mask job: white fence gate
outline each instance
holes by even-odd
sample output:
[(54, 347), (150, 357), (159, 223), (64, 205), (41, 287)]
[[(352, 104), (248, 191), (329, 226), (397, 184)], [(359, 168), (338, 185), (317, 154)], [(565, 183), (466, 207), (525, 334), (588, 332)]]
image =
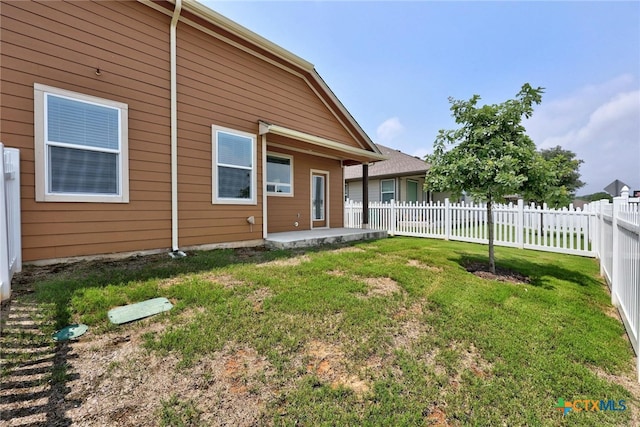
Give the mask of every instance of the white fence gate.
[(10, 298), (11, 290), (11, 280), (14, 273), (21, 271), (22, 260), (21, 255), (20, 183), (19, 154), (18, 149), (5, 148), (0, 142), (0, 302)]

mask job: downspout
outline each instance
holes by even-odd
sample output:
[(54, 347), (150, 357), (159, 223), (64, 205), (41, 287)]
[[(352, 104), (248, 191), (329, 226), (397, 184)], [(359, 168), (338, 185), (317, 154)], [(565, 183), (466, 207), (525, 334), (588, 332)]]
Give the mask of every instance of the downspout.
[(262, 200), (262, 204), (263, 226), (262, 235), (263, 239), (267, 239), (268, 233), (268, 215), (267, 204), (268, 202), (267, 195), (266, 172), (267, 168), (267, 135), (262, 133), (261, 138), (262, 160), (262, 193), (263, 195)]
[(171, 195), (172, 211), (171, 215), (172, 223), (172, 252), (169, 254), (173, 257), (186, 255), (179, 250), (178, 239), (178, 172), (177, 165), (178, 161), (177, 150), (177, 53), (177, 26), (182, 7), (182, 0), (175, 0), (175, 7), (170, 26), (170, 62), (170, 78), (171, 126)]

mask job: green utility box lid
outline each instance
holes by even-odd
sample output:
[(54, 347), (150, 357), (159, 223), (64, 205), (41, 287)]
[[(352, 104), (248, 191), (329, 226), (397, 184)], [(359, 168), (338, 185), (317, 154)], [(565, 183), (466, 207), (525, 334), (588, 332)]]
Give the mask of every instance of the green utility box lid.
[(53, 339), (56, 341), (64, 341), (72, 339), (76, 339), (82, 335), (88, 330), (88, 326), (83, 324), (73, 324), (75, 325), (70, 325), (58, 331), (53, 334)]
[(169, 300), (163, 297), (159, 297), (129, 305), (119, 307), (109, 310), (108, 317), (111, 322), (115, 324), (122, 324), (141, 319), (156, 314), (170, 310), (173, 306)]

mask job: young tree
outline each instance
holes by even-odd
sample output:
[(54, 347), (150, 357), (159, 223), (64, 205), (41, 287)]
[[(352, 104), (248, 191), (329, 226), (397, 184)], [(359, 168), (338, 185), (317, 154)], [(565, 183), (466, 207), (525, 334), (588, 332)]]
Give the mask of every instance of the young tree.
[[(525, 133), (525, 129), (521, 123), (524, 117), (529, 118), (533, 112), (533, 105), (541, 102), (543, 88), (533, 88), (528, 83), (523, 85), (516, 97), (499, 104), (486, 105), (477, 107), (480, 96), (475, 94), (469, 101), (450, 99), (452, 115), (460, 128), (452, 130), (440, 130), (434, 144), (434, 152), (425, 159), (431, 164), (425, 180), (425, 189), (435, 191), (448, 191), (459, 196), (464, 190), (477, 200), (486, 201), (488, 224), (489, 252), (489, 270), (495, 274), (494, 233), (492, 210), (493, 203), (507, 195), (530, 191), (535, 192), (542, 186), (546, 185), (551, 177), (544, 160), (536, 150), (535, 144)], [(447, 151), (448, 146), (454, 146)]]

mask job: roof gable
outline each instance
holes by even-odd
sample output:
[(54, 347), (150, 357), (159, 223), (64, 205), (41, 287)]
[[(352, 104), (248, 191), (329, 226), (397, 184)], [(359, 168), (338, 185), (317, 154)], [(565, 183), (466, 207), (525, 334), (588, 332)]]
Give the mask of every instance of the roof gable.
[[(227, 18), (195, 0), (182, 0), (182, 8), (179, 21), (197, 29), (226, 43), (280, 68), (300, 78), (315, 95), (320, 102), (324, 104), (351, 140), (348, 144), (357, 145), (360, 149), (377, 154), (369, 160), (379, 159), (379, 152), (376, 146), (327, 85), (317, 72), (312, 64), (270, 41)], [(173, 13), (175, 0), (170, 0), (161, 3), (150, 0), (137, 0), (154, 9), (169, 15)]]

